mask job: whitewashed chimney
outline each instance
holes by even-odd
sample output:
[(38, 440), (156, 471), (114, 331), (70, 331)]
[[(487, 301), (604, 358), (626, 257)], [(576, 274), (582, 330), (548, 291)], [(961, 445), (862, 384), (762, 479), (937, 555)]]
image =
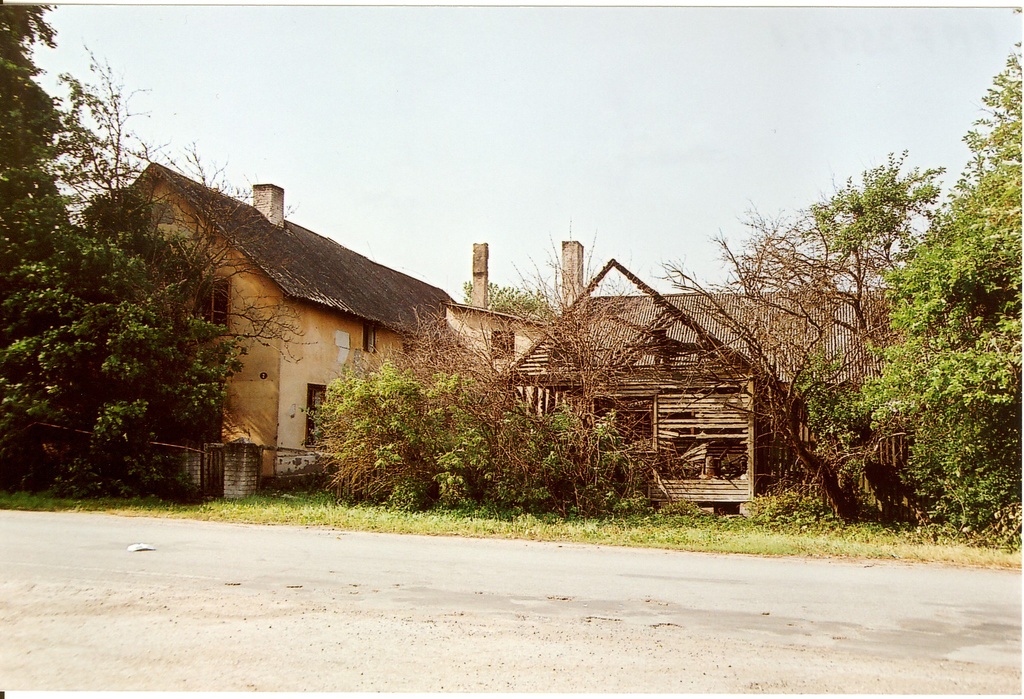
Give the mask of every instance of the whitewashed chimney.
[(473, 257), (471, 306), (487, 309), (489, 303), (488, 292), (489, 283), (488, 268), (488, 259), (489, 255), (487, 243), (473, 244)]
[(584, 288), (584, 250), (582, 244), (577, 241), (562, 241), (562, 260), (561, 283), (562, 302), (566, 305), (571, 304), (582, 292)]
[(253, 188), (253, 206), (273, 224), (279, 227), (283, 227), (285, 222), (284, 213), (284, 189), (274, 184), (255, 184)]

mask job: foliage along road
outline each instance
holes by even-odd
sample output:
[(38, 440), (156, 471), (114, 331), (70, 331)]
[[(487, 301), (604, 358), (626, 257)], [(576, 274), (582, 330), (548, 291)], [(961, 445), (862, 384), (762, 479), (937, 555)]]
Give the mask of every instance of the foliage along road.
[[(565, 544), (352, 533), (322, 528), (272, 527), (85, 514), (0, 511), (0, 628), (0, 684), (7, 690), (204, 690), (670, 692), (1021, 693), (1021, 572), (904, 564), (729, 556)], [(128, 552), (137, 543), (149, 544), (156, 550)]]

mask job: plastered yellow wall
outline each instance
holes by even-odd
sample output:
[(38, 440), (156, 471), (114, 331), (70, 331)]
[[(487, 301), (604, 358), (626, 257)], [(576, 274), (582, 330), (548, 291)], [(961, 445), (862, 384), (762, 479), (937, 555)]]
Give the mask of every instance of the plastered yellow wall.
[[(306, 405), (308, 384), (327, 385), (347, 368), (357, 372), (375, 369), (390, 353), (401, 351), (402, 339), (397, 333), (377, 325), (374, 351), (364, 352), (364, 320), (358, 317), (294, 298), (287, 298), (272, 280), (237, 251), (226, 248), (218, 275), (229, 278), (230, 330), (237, 335), (252, 335), (252, 325), (246, 318), (256, 308), (258, 314), (273, 314), (279, 319), (266, 336), (243, 340), (242, 369), (228, 380), (222, 436), (223, 441), (245, 438), (264, 447), (262, 470), (264, 476), (280, 475), (281, 454), (306, 452)], [(209, 230), (189, 205), (178, 198), (160, 181), (153, 194), (160, 204), (168, 204), (174, 214), (162, 216), (160, 226), (169, 233), (210, 235)]]
[(449, 327), (474, 350), (483, 356), (490, 357), (492, 332), (498, 330), (514, 332), (514, 352), (515, 358), (522, 356), (542, 334), (541, 330), (534, 325), (523, 321), (517, 321), (505, 316), (476, 309), (454, 306), (447, 306), (446, 317)]
[(311, 384), (326, 385), (340, 376), (346, 368), (356, 371), (367, 371), (376, 368), (386, 356), (401, 349), (401, 338), (395, 333), (377, 326), (375, 350), (367, 353), (363, 349), (364, 323), (362, 319), (298, 300), (290, 299), (288, 304), (295, 309), (300, 325), (300, 332), (283, 345), (280, 354), (280, 388), (277, 417), (278, 427), (277, 446), (282, 449), (305, 449), (307, 387)]
[[(278, 441), (278, 407), (280, 391), (280, 362), (281, 348), (287, 340), (280, 337), (246, 339), (243, 343), (242, 369), (231, 377), (227, 384), (227, 399), (225, 403), (222, 439), (228, 441), (244, 438), (266, 447), (275, 447)], [(255, 271), (235, 273), (230, 279), (229, 296), (232, 313), (229, 317), (232, 332), (244, 334), (252, 329), (240, 314), (257, 302), (262, 308), (282, 307), (283, 296), (275, 284), (264, 275)], [(263, 451), (262, 475), (273, 475), (275, 456), (273, 449)]]

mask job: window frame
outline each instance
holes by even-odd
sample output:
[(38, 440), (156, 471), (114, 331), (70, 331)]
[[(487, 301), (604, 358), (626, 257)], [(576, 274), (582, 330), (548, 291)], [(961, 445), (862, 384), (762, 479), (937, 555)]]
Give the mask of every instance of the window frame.
[(377, 328), (376, 324), (369, 321), (363, 322), (362, 339), (362, 343), (363, 351), (369, 353), (375, 353), (377, 345)]
[(305, 412), (306, 422), (305, 430), (304, 445), (308, 447), (317, 445), (318, 440), (316, 425), (316, 413), (322, 405), (326, 395), (327, 386), (324, 384), (319, 384), (307, 383), (306, 402), (306, 408)]
[(199, 309), (195, 315), (212, 324), (227, 327), (230, 314), (230, 299), (231, 287), (229, 277), (215, 276), (211, 279), (208, 293), (204, 293)]

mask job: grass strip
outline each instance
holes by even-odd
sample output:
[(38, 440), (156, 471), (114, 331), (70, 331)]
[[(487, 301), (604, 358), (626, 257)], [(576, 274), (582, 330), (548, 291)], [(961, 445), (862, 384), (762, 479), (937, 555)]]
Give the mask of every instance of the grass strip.
[(405, 512), (378, 506), (338, 504), (328, 494), (260, 495), (239, 500), (214, 500), (199, 504), (176, 504), (154, 499), (64, 499), (38, 494), (0, 492), (0, 509), (63, 512), (97, 512), (125, 516), (143, 516), (264, 525), (289, 525), (331, 527), (344, 530), (402, 534), (512, 539), (651, 548), (712, 553), (910, 561), (1020, 570), (1021, 552), (975, 546), (964, 543), (929, 541), (916, 529), (868, 523), (838, 525), (767, 526), (744, 518), (698, 517), (652, 514), (596, 519), (565, 519), (548, 515), (513, 514), (478, 511), (449, 511)]

